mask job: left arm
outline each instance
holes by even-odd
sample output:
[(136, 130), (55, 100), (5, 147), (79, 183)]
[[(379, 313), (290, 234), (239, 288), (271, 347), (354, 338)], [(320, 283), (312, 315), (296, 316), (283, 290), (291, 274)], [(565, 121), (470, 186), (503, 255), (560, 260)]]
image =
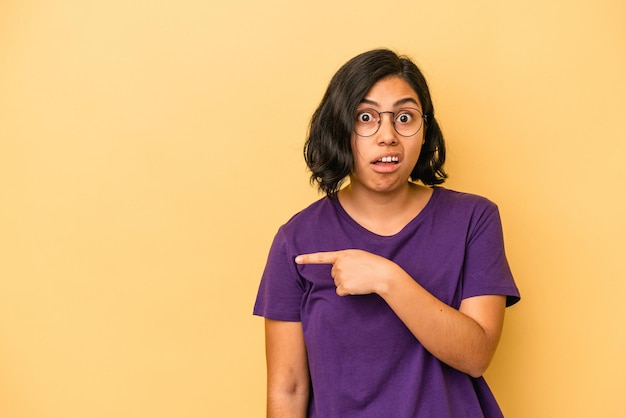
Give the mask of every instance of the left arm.
[(502, 330), (505, 308), (506, 296), (494, 295), (478, 296), (462, 300), (459, 311), (442, 302), (405, 274), (401, 276), (388, 277), (381, 286), (382, 290), (378, 292), (424, 347), (433, 355), (445, 363), (474, 377), (479, 377), (486, 371), (495, 353)]
[(300, 264), (333, 264), (331, 274), (337, 287), (337, 294), (341, 296), (375, 293), (382, 297), (413, 334), (428, 351), (443, 362), (474, 377), (481, 376), (491, 362), (499, 341), (503, 325), (506, 297), (498, 295), (480, 296), (464, 299), (458, 311), (438, 299), (425, 289), (396, 264), (382, 257), (360, 250), (344, 250), (333, 252), (309, 254), (298, 256), (295, 261)]

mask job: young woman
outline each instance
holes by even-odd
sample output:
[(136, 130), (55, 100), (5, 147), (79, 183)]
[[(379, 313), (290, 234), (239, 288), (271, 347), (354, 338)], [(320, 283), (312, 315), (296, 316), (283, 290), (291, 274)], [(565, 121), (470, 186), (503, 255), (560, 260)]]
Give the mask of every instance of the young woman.
[(304, 157), (311, 171), (311, 180), (327, 195), (297, 214), (278, 230), (271, 248), (253, 313), (265, 317), (267, 368), (267, 417), (367, 418), (452, 417), (502, 417), (499, 407), (482, 376), (494, 355), (503, 325), (505, 307), (517, 302), (520, 297), (505, 256), (500, 218), (496, 205), (481, 197), (437, 187), (445, 180), (445, 146), (424, 76), (412, 61), (385, 49), (366, 52), (350, 60), (336, 73), (312, 119)]

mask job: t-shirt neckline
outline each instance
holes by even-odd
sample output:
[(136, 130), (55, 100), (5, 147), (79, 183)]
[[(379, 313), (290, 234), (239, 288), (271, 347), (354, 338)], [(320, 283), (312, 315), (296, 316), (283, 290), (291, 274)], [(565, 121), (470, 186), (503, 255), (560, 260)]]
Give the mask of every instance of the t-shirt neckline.
[(380, 235), (366, 228), (349, 215), (340, 202), (339, 199), (331, 199), (331, 201), (338, 212), (344, 218), (357, 230), (366, 235), (380, 239), (393, 239), (397, 237), (401, 237), (406, 231), (411, 229), (410, 227), (418, 222), (423, 218), (427, 216), (433, 206), (435, 201), (438, 197), (442, 187), (432, 186), (433, 192), (426, 204), (418, 214), (414, 217), (396, 233), (392, 235)]

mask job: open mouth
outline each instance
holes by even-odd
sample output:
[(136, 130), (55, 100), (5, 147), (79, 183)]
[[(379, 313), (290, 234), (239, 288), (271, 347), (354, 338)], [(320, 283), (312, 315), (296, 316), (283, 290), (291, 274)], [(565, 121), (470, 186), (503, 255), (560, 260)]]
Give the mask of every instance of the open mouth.
[(399, 157), (395, 156), (386, 156), (374, 161), (374, 164), (398, 164), (399, 162)]

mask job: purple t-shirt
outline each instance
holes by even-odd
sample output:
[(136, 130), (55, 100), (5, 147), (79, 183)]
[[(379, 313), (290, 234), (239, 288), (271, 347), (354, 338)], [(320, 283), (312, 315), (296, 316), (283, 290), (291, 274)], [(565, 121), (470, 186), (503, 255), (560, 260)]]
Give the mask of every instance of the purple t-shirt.
[(361, 249), (393, 260), (427, 290), (442, 301), (457, 309), (464, 298), (489, 294), (507, 295), (507, 307), (519, 301), (519, 294), (505, 256), (500, 216), (496, 205), (483, 197), (435, 187), (431, 198), (424, 209), (398, 233), (392, 236), (380, 236), (362, 227), (348, 215), (337, 200), (323, 198), (297, 214), (279, 229), (272, 244), (254, 308), (254, 314), (277, 320), (301, 322), (306, 344), (312, 386), (308, 417), (337, 418), (489, 417), (503, 416), (484, 378), (476, 379), (441, 362), (426, 350), (383, 300), (376, 294), (339, 297), (336, 292), (329, 265), (295, 265), (294, 258), (299, 254), (347, 249)]

